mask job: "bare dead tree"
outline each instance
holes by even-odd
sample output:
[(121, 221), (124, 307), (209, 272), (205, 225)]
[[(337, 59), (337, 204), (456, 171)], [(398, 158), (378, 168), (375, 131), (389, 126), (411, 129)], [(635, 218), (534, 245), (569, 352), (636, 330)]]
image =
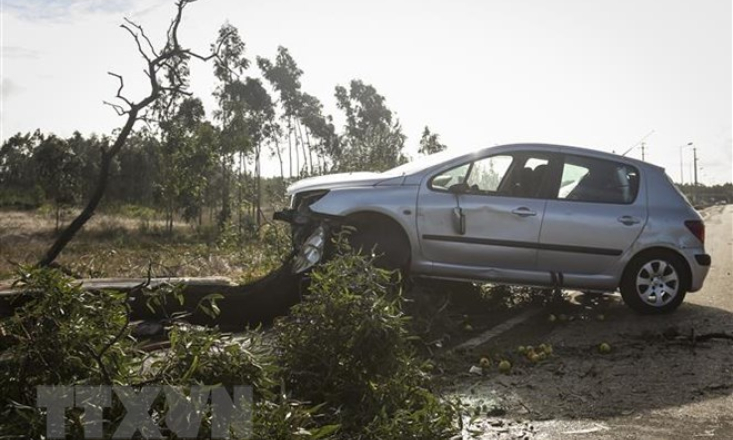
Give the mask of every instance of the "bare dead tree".
[(95, 188), (88, 202), (82, 211), (62, 232), (37, 265), (42, 268), (51, 265), (58, 256), (84, 225), (94, 214), (106, 191), (112, 161), (124, 146), (136, 122), (140, 120), (148, 121), (145, 110), (153, 104), (160, 105), (164, 99), (169, 103), (182, 95), (190, 95), (188, 89), (187, 61), (193, 58), (203, 61), (207, 61), (217, 56), (220, 47), (214, 47), (209, 55), (200, 55), (189, 49), (181, 47), (178, 38), (178, 33), (185, 7), (198, 0), (177, 0), (176, 5), (176, 13), (167, 31), (167, 41), (163, 48), (157, 51), (141, 26), (128, 19), (120, 26), (132, 36), (140, 55), (146, 63), (145, 73), (149, 79), (150, 89), (148, 95), (137, 101), (133, 101), (123, 95), (124, 81), (122, 76), (112, 72), (108, 74), (118, 79), (119, 83), (114, 102), (104, 102), (126, 119), (111, 147), (102, 149), (100, 170)]

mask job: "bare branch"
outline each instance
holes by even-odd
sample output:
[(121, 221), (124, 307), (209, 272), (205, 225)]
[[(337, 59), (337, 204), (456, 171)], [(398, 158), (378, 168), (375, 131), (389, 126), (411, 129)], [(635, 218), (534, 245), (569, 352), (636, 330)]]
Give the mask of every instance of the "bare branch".
[(134, 26), (138, 31), (140, 35), (145, 41), (154, 57), (155, 57), (159, 56), (153, 45), (151, 41), (145, 33), (143, 27), (140, 25), (127, 18), (124, 18), (125, 21), (132, 26)]
[(138, 52), (144, 57), (146, 61), (151, 62), (151, 60), (148, 54), (143, 50), (142, 45), (140, 41), (139, 35), (131, 29), (131, 28), (124, 24), (123, 23), (120, 27), (128, 31), (134, 39), (138, 49)]
[(176, 3), (177, 11), (176, 15), (172, 21), (168, 31), (168, 44), (172, 44), (172, 50), (178, 50), (180, 47), (178, 40), (178, 29), (182, 20), (182, 15), (184, 7), (188, 4), (197, 1), (195, 0), (180, 0)]
[(103, 101), (103, 104), (112, 107), (118, 115), (118, 116), (122, 116), (129, 113), (129, 110), (128, 110), (121, 106), (120, 105), (111, 103), (107, 101)]
[(129, 106), (132, 106), (132, 103), (125, 97), (121, 95), (121, 93), (124, 87), (124, 82), (122, 76), (118, 74), (116, 74), (112, 72), (108, 72), (108, 74), (117, 78), (118, 78), (120, 84), (117, 92), (116, 97), (124, 102)]
[(201, 55), (190, 50), (183, 50), (182, 53), (202, 61), (208, 61), (218, 56), (218, 50), (206, 56)]

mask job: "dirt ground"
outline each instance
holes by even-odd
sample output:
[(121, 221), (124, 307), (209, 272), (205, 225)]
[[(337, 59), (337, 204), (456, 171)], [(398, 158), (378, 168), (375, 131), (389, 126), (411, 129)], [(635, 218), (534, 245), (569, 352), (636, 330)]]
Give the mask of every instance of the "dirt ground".
[[(707, 248), (714, 261), (703, 290), (690, 294), (677, 312), (664, 316), (641, 316), (628, 309), (617, 295), (599, 297), (574, 293), (558, 308), (540, 308), (529, 319), (484, 344), (469, 350), (452, 352), (447, 356), (446, 371), (442, 372), (449, 393), (466, 401), (473, 416), (465, 419), (464, 438), (491, 439), (690, 439), (700, 437), (733, 439), (733, 291), (733, 205), (712, 207), (706, 210)], [(518, 346), (552, 345), (552, 355), (534, 364), (517, 352)], [(492, 365), (480, 375), (468, 373), (471, 366), (479, 366), (481, 356), (491, 359)], [(500, 374), (497, 365), (504, 358), (513, 364), (510, 374)], [(611, 353), (601, 354), (598, 346), (607, 343)], [(558, 319), (550, 323), (550, 312)]]

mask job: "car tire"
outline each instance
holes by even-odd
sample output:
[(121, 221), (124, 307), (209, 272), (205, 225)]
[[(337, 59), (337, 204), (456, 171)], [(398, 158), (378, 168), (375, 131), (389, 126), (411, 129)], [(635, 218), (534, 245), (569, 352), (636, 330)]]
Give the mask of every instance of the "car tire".
[(350, 224), (354, 229), (349, 236), (349, 243), (354, 250), (364, 255), (373, 256), (375, 266), (389, 270), (400, 270), (405, 274), (409, 267), (410, 253), (409, 242), (404, 238), (403, 233), (391, 225), (382, 221), (370, 221), (369, 217), (364, 217), (352, 221)]
[(678, 256), (670, 252), (656, 251), (643, 254), (635, 258), (628, 264), (623, 276), (620, 288), (622, 297), (627, 305), (638, 312), (645, 314), (659, 314), (672, 312), (678, 308), (684, 300), (688, 283), (684, 261)]

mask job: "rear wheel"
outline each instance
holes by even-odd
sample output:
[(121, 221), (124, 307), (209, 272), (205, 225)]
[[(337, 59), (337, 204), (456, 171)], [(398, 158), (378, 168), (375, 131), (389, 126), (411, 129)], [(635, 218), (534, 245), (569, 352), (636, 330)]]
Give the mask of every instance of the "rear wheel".
[(620, 290), (625, 303), (636, 311), (647, 314), (654, 314), (667, 313), (675, 310), (683, 301), (686, 294), (686, 288), (687, 284), (685, 266), (680, 257), (672, 253), (659, 251), (647, 253), (633, 259), (626, 268)]

